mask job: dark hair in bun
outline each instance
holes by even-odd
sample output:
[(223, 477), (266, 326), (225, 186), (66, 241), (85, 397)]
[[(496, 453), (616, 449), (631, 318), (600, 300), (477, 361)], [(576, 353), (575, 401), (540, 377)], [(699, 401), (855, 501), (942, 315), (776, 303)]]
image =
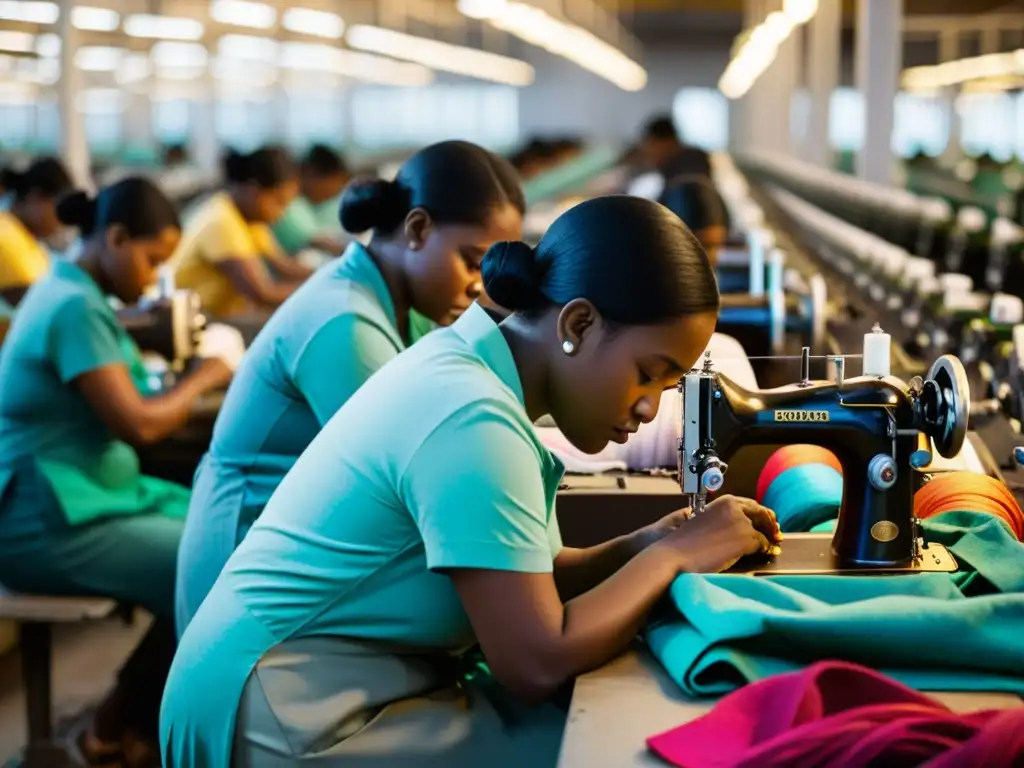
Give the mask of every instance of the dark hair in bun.
[(46, 198), (56, 199), (73, 188), (71, 177), (63, 163), (55, 157), (41, 157), (33, 162), (23, 171), (19, 172), (10, 168), (4, 169), (0, 174), (0, 182), (7, 191), (13, 194), (15, 201), (23, 201), (30, 193), (35, 192)]
[(714, 268), (699, 242), (678, 217), (654, 201), (619, 195), (591, 199), (564, 212), (547, 231), (535, 250), (523, 243), (497, 243), (487, 251), (482, 267), (485, 289), (489, 297), (506, 309), (529, 315), (552, 305), (561, 306), (575, 299), (589, 299), (607, 321), (625, 325), (655, 324), (688, 315), (718, 310), (719, 296)]
[(223, 158), (223, 170), (226, 180), (230, 183), (239, 184), (254, 183), (264, 189), (274, 189), (297, 177), (296, 167), (287, 151), (279, 147), (267, 146), (250, 153), (242, 153), (229, 149)]
[(507, 163), (483, 148), (465, 141), (447, 141), (431, 145), (417, 152), (403, 164), (393, 182), (363, 179), (352, 182), (342, 196), (339, 215), (344, 230), (356, 234), (370, 230), (384, 237), (392, 236), (412, 209), (423, 208), (436, 224), (486, 225), (495, 208), (510, 204), (522, 211), (525, 207), (522, 190), (514, 173)]
[(180, 228), (180, 221), (175, 207), (159, 188), (150, 180), (140, 177), (129, 177), (103, 189), (96, 198), (90, 198), (86, 193), (79, 191), (73, 192), (61, 198), (57, 205), (57, 216), (66, 225), (78, 227), (83, 239), (104, 231), (114, 225), (122, 225), (131, 239), (143, 239), (157, 237), (169, 228)]
[(519, 241), (494, 243), (488, 251), (482, 265), (482, 275), (488, 296), (499, 305), (513, 311), (526, 312), (541, 309), (550, 303), (539, 288), (544, 276), (539, 267), (535, 250), (526, 243)]

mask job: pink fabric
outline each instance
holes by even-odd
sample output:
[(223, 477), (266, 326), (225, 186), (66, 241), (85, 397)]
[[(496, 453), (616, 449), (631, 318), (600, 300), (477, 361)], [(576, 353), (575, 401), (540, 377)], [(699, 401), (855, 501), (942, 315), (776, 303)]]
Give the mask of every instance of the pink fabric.
[(648, 739), (648, 748), (670, 763), (681, 768), (885, 768), (1018, 768), (1024, 765), (1024, 707), (956, 714), (935, 700), (871, 670), (847, 662), (821, 662), (799, 672), (776, 676), (747, 686), (722, 699), (711, 712), (683, 726)]

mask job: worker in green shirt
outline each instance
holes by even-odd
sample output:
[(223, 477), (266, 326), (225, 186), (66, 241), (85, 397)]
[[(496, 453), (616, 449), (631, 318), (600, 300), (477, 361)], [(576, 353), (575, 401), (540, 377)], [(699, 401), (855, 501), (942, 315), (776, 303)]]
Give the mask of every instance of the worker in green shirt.
[(344, 250), (345, 242), (339, 222), (338, 211), (341, 194), (349, 180), (349, 172), (344, 160), (338, 153), (324, 145), (314, 145), (303, 159), (300, 170), (300, 181), (301, 193), (290, 205), (283, 216), (273, 227), (273, 232), (278, 242), (285, 251), (292, 255), (308, 249), (323, 251), (331, 255), (338, 255)]

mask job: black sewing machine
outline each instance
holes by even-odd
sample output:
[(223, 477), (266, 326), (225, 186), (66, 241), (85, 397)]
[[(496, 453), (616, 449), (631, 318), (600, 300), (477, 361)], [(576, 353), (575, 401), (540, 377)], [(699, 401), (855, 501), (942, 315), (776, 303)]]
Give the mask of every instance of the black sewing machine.
[(195, 357), (201, 335), (206, 323), (197, 293), (186, 290), (163, 290), (154, 298), (144, 298), (134, 307), (119, 313), (119, 318), (140, 349), (158, 354), (166, 360), (171, 370), (180, 373), (188, 361)]
[(744, 559), (732, 571), (761, 574), (954, 572), (959, 566), (945, 547), (923, 542), (921, 527), (914, 514), (915, 473), (932, 462), (930, 450), (922, 450), (923, 437), (931, 438), (942, 457), (956, 457), (967, 434), (969, 389), (964, 369), (958, 358), (948, 355), (938, 358), (924, 379), (915, 376), (908, 384), (893, 376), (865, 376), (843, 379), (844, 358), (835, 358), (835, 381), (809, 381), (809, 357), (805, 349), (801, 382), (771, 390), (747, 391), (714, 371), (709, 355), (702, 368), (689, 371), (679, 385), (684, 398), (684, 419), (679, 462), (680, 484), (697, 515), (705, 509), (708, 494), (722, 487), (728, 460), (744, 445), (812, 443), (832, 450), (843, 466), (844, 492), (835, 534), (787, 534), (779, 555)]

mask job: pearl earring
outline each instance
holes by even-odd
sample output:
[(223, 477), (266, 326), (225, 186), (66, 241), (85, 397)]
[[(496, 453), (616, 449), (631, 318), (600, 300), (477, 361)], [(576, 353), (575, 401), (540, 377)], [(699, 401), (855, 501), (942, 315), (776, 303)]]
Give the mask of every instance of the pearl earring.
[(565, 340), (562, 345), (563, 352), (567, 355), (572, 355), (575, 351), (575, 346), (573, 342), (569, 340)]

